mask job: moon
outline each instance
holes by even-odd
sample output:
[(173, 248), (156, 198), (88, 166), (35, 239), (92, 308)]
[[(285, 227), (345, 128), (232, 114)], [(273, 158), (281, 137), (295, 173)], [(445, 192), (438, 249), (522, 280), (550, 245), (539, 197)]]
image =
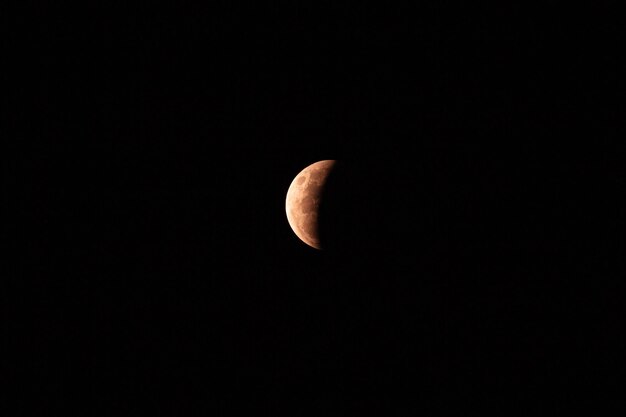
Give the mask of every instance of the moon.
[(310, 165), (303, 169), (292, 181), (287, 192), (285, 206), (288, 222), (295, 234), (299, 238), (308, 245), (319, 250), (323, 249), (319, 234), (319, 225), (318, 221), (319, 213), (319, 208), (327, 179), (336, 162), (335, 160), (321, 160)]

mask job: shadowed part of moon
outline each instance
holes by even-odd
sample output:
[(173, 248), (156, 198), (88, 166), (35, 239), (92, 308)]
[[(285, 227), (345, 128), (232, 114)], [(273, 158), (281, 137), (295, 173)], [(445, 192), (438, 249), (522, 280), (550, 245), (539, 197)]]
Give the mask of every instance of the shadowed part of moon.
[(319, 235), (319, 208), (326, 181), (330, 172), (335, 164), (335, 160), (322, 160), (308, 166), (297, 175), (292, 182), (288, 190), (286, 200), (286, 212), (289, 224), (296, 235), (306, 244), (317, 249), (322, 249), (322, 246)]

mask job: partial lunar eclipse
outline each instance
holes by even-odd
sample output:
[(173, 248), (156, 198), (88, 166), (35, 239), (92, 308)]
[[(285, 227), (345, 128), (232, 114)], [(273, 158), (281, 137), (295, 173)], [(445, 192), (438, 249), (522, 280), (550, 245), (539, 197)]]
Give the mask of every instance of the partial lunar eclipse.
[(327, 179), (336, 162), (335, 160), (321, 160), (310, 165), (303, 169), (294, 179), (291, 183), (287, 192), (285, 208), (289, 224), (294, 232), (303, 242), (312, 247), (318, 249), (322, 249), (322, 244), (319, 234), (319, 208)]

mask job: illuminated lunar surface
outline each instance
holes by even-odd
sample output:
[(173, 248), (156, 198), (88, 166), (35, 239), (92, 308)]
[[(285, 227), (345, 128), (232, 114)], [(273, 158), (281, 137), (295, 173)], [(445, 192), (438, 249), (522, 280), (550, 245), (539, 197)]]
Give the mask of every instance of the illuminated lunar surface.
[(319, 206), (328, 176), (336, 162), (335, 160), (323, 160), (314, 163), (303, 169), (293, 180), (287, 192), (286, 201), (286, 213), (289, 224), (294, 232), (303, 242), (312, 247), (318, 249), (322, 249), (322, 246), (319, 235), (319, 225), (318, 221), (319, 213)]

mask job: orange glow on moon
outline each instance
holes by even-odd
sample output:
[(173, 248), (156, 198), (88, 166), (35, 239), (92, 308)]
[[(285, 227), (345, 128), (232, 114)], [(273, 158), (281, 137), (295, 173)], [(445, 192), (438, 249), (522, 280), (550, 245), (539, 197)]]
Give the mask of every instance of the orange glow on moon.
[(320, 202), (328, 176), (335, 164), (336, 160), (323, 160), (314, 163), (303, 169), (294, 179), (291, 183), (287, 192), (285, 208), (289, 224), (294, 232), (303, 242), (312, 247), (318, 249), (322, 249), (322, 245), (320, 240), (318, 219)]

